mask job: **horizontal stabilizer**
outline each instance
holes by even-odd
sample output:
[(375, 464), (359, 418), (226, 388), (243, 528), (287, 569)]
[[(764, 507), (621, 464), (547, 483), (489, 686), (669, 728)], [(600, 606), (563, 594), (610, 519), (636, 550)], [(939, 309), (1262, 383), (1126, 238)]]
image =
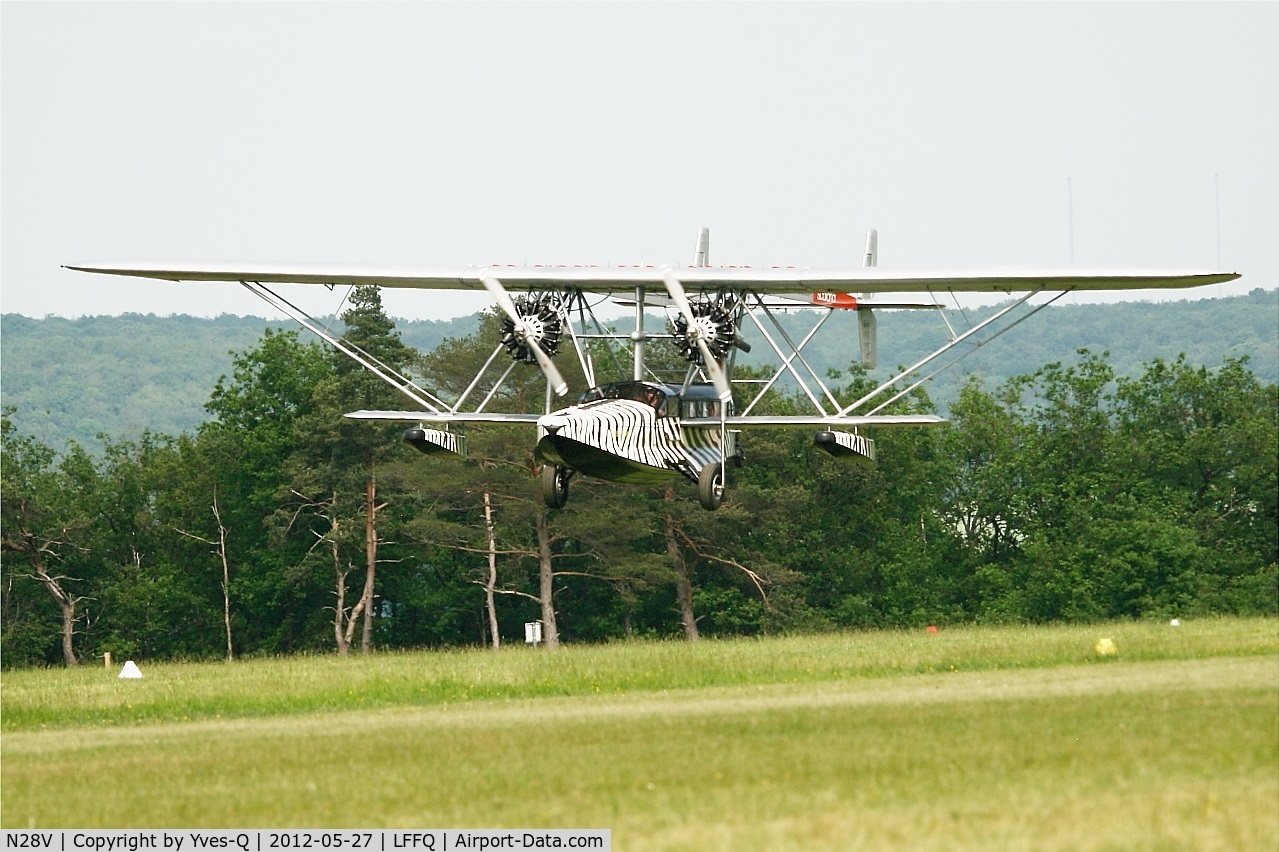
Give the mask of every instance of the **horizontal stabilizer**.
[(877, 321), (872, 309), (868, 307), (863, 307), (858, 310), (857, 315), (859, 323), (859, 335), (861, 362), (862, 367), (869, 371), (877, 367)]

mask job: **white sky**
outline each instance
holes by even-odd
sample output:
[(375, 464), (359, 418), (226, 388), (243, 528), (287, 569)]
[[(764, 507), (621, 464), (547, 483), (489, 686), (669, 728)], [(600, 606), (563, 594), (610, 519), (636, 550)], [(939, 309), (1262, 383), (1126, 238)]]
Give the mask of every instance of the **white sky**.
[[(410, 264), (691, 262), (697, 227), (711, 227), (713, 263), (856, 266), (867, 227), (880, 229), (880, 266), (1066, 265), (1077, 265), (1217, 268), (1219, 208), (1221, 264), (1245, 277), (1194, 293), (1216, 297), (1279, 284), (1279, 3), (996, 4), (478, 3), (4, 3), (0, 8), (0, 309), (30, 315), (275, 313), (236, 285), (147, 283), (62, 270), (63, 263), (134, 257)], [(485, 297), (414, 291), (385, 295), (390, 314), (443, 319), (484, 308)], [(311, 287), (309, 310), (333, 310), (340, 295)]]

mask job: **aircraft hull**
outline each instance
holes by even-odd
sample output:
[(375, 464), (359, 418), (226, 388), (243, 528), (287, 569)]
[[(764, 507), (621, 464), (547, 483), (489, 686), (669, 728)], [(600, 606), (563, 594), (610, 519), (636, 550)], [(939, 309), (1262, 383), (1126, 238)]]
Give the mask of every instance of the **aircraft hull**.
[[(538, 421), (544, 435), (536, 446), (536, 457), (543, 462), (562, 466), (599, 479), (637, 484), (660, 483), (682, 476), (694, 481), (705, 465), (720, 462), (719, 430), (706, 428), (682, 428), (678, 417), (664, 411), (660, 416), (654, 406), (631, 399), (608, 398), (588, 402), (546, 415)], [(626, 382), (627, 389), (646, 390), (645, 386), (632, 387)]]
[(575, 440), (555, 435), (546, 435), (536, 445), (536, 457), (543, 462), (562, 466), (599, 479), (634, 484), (659, 484), (680, 476), (678, 471), (668, 468), (659, 468), (614, 454)]

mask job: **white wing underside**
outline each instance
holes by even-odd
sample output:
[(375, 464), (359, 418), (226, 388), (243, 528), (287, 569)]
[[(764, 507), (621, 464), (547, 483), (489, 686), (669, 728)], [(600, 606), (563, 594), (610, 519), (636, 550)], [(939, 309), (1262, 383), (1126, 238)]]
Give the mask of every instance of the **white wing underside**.
[(991, 292), (1184, 288), (1226, 282), (1239, 277), (1238, 273), (1189, 269), (1134, 269), (1014, 268), (915, 270), (874, 267), (824, 269), (789, 267), (759, 268), (723, 267), (600, 267), (506, 266), (431, 268), (382, 266), (184, 261), (135, 261), (66, 265), (71, 270), (173, 281), (214, 281), (288, 284), (367, 285), (394, 288), (484, 291), (482, 276), (493, 276), (512, 290), (572, 289), (596, 293), (632, 293), (639, 286), (664, 294), (663, 278), (669, 271), (688, 287), (772, 293), (857, 292)]

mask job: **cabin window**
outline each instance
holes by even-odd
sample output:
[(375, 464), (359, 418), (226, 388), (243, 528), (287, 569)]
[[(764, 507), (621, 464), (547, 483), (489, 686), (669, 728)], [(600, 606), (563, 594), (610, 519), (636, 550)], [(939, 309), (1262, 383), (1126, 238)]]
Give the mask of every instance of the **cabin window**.
[(683, 405), (683, 416), (690, 418), (718, 418), (720, 414), (720, 402), (716, 399), (685, 399)]

